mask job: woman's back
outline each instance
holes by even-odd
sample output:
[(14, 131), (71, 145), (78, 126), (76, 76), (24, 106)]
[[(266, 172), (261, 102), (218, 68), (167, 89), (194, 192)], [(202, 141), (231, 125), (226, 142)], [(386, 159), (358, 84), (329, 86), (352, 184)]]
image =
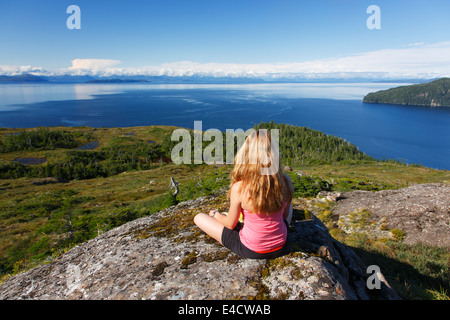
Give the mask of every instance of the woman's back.
[[(244, 223), (239, 233), (243, 244), (248, 248), (256, 252), (262, 253), (274, 251), (280, 249), (285, 243), (287, 235), (287, 227), (284, 221), (284, 215), (285, 209), (288, 203), (284, 200), (282, 207), (276, 211), (269, 213), (256, 213), (252, 212), (252, 203), (246, 188), (240, 193), (241, 209)], [(242, 181), (239, 181), (232, 187), (240, 189)]]
[(261, 213), (252, 213), (248, 210), (242, 209), (243, 219), (244, 223), (240, 231), (241, 242), (248, 248), (256, 252), (261, 253), (269, 252), (277, 250), (284, 246), (287, 236), (287, 228), (283, 217), (287, 202), (284, 202), (283, 206), (277, 211), (269, 214)]

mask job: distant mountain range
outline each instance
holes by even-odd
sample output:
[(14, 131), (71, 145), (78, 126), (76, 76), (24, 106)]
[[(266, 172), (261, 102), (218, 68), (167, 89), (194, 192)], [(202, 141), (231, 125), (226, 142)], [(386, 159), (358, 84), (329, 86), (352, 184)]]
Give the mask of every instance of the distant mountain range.
[(0, 84), (5, 83), (254, 83), (267, 82), (262, 79), (241, 77), (222, 77), (200, 76), (139, 76), (121, 76), (120, 78), (116, 76), (104, 77), (95, 77), (88, 75), (83, 75), (79, 76), (75, 75), (61, 75), (41, 76), (37, 76), (30, 74), (23, 74), (14, 76), (0, 75)]
[(386, 104), (409, 105), (437, 107), (445, 106), (446, 107), (450, 107), (450, 78), (443, 78), (423, 84), (418, 84), (393, 88), (372, 93), (370, 93), (363, 98), (363, 102), (370, 103)]
[(76, 75), (65, 74), (59, 75), (41, 75), (37, 76), (29, 73), (25, 73), (20, 75), (0, 75), (0, 84), (11, 83), (145, 83), (184, 84), (188, 83), (197, 84), (221, 84), (244, 83), (357, 83), (380, 82), (399, 83), (403, 82), (412, 83), (422, 83), (430, 80), (418, 79), (392, 79), (380, 80), (379, 78), (361, 77), (355, 74), (347, 77), (330, 76), (324, 75), (313, 78), (300, 75), (291, 75), (283, 77), (237, 77), (225, 76), (221, 77), (196, 75), (188, 76), (171, 76), (163, 75), (159, 76), (137, 75), (129, 76), (125, 75), (121, 76), (116, 75), (108, 76)]
[(10, 76), (4, 75), (0, 75), (0, 83), (36, 83), (47, 82), (49, 81), (41, 77), (30, 74), (22, 74), (20, 75)]
[(87, 83), (147, 83), (150, 81), (144, 80), (126, 79), (119, 79), (115, 78), (113, 79), (98, 79), (87, 81)]

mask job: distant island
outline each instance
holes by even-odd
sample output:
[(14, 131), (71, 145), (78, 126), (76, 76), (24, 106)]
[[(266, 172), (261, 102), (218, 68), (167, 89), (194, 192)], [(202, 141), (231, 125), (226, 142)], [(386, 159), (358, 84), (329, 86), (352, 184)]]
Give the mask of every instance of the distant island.
[(432, 107), (450, 107), (450, 78), (442, 78), (427, 83), (404, 86), (389, 89), (367, 94), (363, 99), (363, 102), (368, 103), (388, 104), (405, 105), (427, 106)]

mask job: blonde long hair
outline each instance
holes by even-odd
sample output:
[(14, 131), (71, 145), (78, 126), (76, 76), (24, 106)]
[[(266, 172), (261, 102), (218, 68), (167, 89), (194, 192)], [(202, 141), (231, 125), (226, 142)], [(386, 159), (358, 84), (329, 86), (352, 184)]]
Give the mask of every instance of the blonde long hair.
[[(236, 155), (235, 160), (235, 165), (230, 174), (231, 182), (230, 189), (228, 196), (231, 194), (231, 187), (237, 182), (242, 181), (241, 185), (238, 191), (241, 195), (244, 191), (248, 191), (248, 199), (252, 205), (252, 213), (264, 213), (269, 214), (279, 210), (282, 206), (284, 201), (291, 201), (292, 197), (292, 191), (287, 180), (281, 172), (278, 148), (278, 143), (272, 143), (272, 138), (269, 132), (265, 129), (259, 130), (255, 130), (248, 136)], [(276, 170), (269, 170), (274, 168)]]

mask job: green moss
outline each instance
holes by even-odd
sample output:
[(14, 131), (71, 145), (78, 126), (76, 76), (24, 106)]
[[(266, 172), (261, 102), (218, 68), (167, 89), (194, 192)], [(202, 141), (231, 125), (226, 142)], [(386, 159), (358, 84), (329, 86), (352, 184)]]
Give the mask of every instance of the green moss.
[(236, 264), (241, 258), (241, 257), (235, 254), (232, 254), (228, 256), (227, 261), (228, 263), (232, 264)]
[(271, 272), (287, 268), (291, 268), (290, 274), (293, 279), (297, 280), (303, 278), (303, 272), (299, 266), (291, 259), (296, 258), (300, 258), (302, 259), (310, 256), (302, 252), (292, 252), (287, 255), (274, 259), (269, 259), (264, 269), (262, 270), (261, 275), (263, 278), (269, 276)]
[(330, 210), (326, 209), (325, 210), (319, 211), (317, 215), (318, 218), (325, 224), (329, 223), (332, 219), (332, 212)]
[(270, 290), (267, 285), (266, 285), (261, 281), (262, 279), (263, 278), (268, 276), (268, 270), (267, 266), (260, 266), (258, 274), (261, 276), (256, 276), (251, 279), (249, 279), (248, 284), (254, 288), (255, 288), (257, 292), (255, 296), (245, 297), (246, 299), (253, 300), (266, 300), (270, 299)]
[(197, 212), (193, 210), (182, 210), (175, 216), (170, 214), (166, 216), (160, 218), (145, 228), (138, 231), (134, 232), (136, 238), (141, 239), (147, 238), (151, 236), (158, 237), (165, 237), (172, 238), (176, 236), (185, 231), (191, 231), (194, 235), (196, 230), (192, 229), (195, 225), (193, 220)]
[(293, 255), (289, 255), (285, 256), (279, 257), (275, 259), (269, 259), (267, 263), (269, 269), (272, 271), (276, 269), (282, 269), (289, 266), (295, 266), (295, 265), (290, 258)]
[(189, 265), (193, 264), (197, 262), (197, 253), (194, 251), (193, 251), (189, 253), (187, 257), (182, 260), (181, 263), (180, 269), (187, 269)]
[(261, 276), (262, 278), (266, 278), (270, 275), (270, 271), (269, 267), (265, 266), (261, 271)]
[[(250, 279), (248, 283), (257, 290), (256, 296), (246, 297), (244, 298), (252, 300), (254, 299), (259, 300), (286, 300), (292, 293), (290, 289), (286, 291), (280, 291), (274, 295), (270, 295), (270, 289), (263, 283), (263, 279), (269, 277), (271, 273), (277, 270), (281, 270), (287, 268), (291, 269), (289, 273), (293, 280), (298, 280), (304, 277), (302, 268), (298, 264), (294, 262), (293, 258), (305, 258), (306, 254), (299, 252), (292, 252), (287, 255), (273, 259), (268, 259), (265, 265), (260, 266), (258, 273), (260, 275)], [(305, 298), (303, 292), (299, 292), (299, 298), (301, 299)]]
[(287, 289), (287, 291), (281, 291), (281, 289), (277, 296), (272, 298), (272, 300), (286, 300), (290, 295), (292, 291), (291, 289)]
[(382, 223), (379, 228), (380, 230), (385, 231), (389, 230), (389, 229), (386, 223)]
[(225, 260), (228, 256), (230, 252), (230, 251), (226, 250), (228, 251), (219, 251), (213, 252), (206, 254), (201, 254), (200, 257), (203, 261), (210, 262), (221, 260)]
[(348, 235), (341, 229), (337, 228), (333, 228), (329, 230), (330, 235), (335, 239), (339, 241), (342, 241)]
[(156, 277), (162, 274), (163, 273), (165, 268), (169, 266), (165, 261), (164, 261), (160, 263), (153, 269), (152, 274), (153, 277)]
[(399, 229), (395, 228), (390, 230), (392, 235), (394, 239), (401, 241), (405, 239), (407, 234), (403, 231)]
[(372, 215), (372, 213), (368, 210), (366, 208), (362, 208), (349, 213), (347, 215), (350, 225), (355, 228), (363, 228), (368, 224), (370, 223), (370, 219)]
[(254, 297), (253, 299), (251, 297), (250, 300), (268, 300), (270, 299), (270, 289), (266, 285), (262, 283), (258, 283), (256, 287), (257, 291), (257, 293)]
[(300, 279), (304, 278), (303, 271), (299, 268), (295, 268), (291, 270), (290, 275), (292, 278), (292, 279), (296, 280), (300, 280)]

